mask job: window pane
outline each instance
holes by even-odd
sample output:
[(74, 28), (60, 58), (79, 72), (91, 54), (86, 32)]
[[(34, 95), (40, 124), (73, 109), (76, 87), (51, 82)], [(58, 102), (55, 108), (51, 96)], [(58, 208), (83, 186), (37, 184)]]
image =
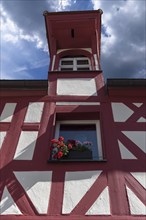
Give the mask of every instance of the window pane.
[(64, 137), (65, 139), (65, 141), (70, 140), (74, 140), (84, 142), (92, 142), (92, 150), (96, 155), (96, 157), (98, 157), (97, 148), (97, 140), (96, 125), (94, 124), (61, 124), (60, 127), (60, 131), (59, 135)]
[(86, 60), (77, 60), (77, 65), (88, 65), (89, 63), (89, 61), (85, 59)]
[(61, 63), (61, 65), (73, 65), (73, 60), (62, 60)]
[(77, 70), (90, 70), (90, 68), (88, 67), (77, 67)]
[(61, 71), (73, 71), (73, 68), (61, 68)]

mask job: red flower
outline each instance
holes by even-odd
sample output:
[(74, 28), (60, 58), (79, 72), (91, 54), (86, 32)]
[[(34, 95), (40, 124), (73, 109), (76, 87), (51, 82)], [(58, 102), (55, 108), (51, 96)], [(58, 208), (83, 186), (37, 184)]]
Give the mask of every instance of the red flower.
[(68, 144), (68, 149), (72, 149), (72, 144)]
[(64, 147), (65, 145), (62, 141), (60, 144), (60, 147)]
[(64, 137), (60, 136), (58, 140), (60, 141), (64, 141)]
[(60, 152), (58, 152), (57, 157), (60, 158), (64, 155), (63, 154), (60, 150)]
[(52, 139), (51, 142), (53, 143), (57, 143), (59, 141), (55, 139)]

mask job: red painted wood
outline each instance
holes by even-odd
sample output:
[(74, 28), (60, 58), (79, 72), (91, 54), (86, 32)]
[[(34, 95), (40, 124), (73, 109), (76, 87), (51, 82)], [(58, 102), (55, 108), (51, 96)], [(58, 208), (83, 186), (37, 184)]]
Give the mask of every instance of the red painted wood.
[[(7, 169), (3, 168), (2, 171), (1, 197), (6, 179), (8, 182), (8, 188), (19, 208), (25, 213), (31, 215), (31, 219), (36, 218), (33, 216), (38, 214), (25, 193), (19, 200), (17, 196), (11, 189), (11, 181), (17, 186), (18, 194), (24, 191), (14, 178), (7, 178), (8, 174), (13, 170), (18, 171), (53, 171), (53, 185), (52, 183), (50, 202), (48, 211), (49, 219), (54, 218), (50, 215), (59, 215), (59, 219), (63, 218), (61, 212), (63, 199), (64, 173), (67, 171), (78, 171), (103, 170), (103, 173), (107, 172), (108, 179), (103, 178), (96, 190), (91, 189), (76, 207), (70, 216), (66, 216), (65, 218), (72, 219), (75, 214), (77, 218), (81, 218), (93, 203), (99, 194), (101, 187), (104, 187), (104, 181), (106, 181), (109, 187), (111, 206), (112, 216), (105, 217), (105, 219), (115, 219), (120, 218), (119, 214), (125, 216), (123, 219), (132, 219), (136, 218), (129, 215), (129, 211), (125, 187), (126, 183), (138, 196), (144, 204), (143, 191), (142, 187), (137, 184), (135, 180), (128, 176), (124, 177), (125, 173), (134, 172), (144, 172), (146, 171), (143, 165), (145, 159), (145, 155), (135, 144), (131, 144), (131, 141), (120, 132), (123, 130), (129, 130), (140, 131), (145, 130), (145, 123), (136, 123), (136, 119), (145, 115), (145, 104), (139, 108), (130, 103), (143, 101), (143, 99), (139, 100), (133, 98), (129, 99), (122, 99), (122, 101), (117, 98), (111, 99), (118, 102), (123, 102), (135, 112), (131, 117), (131, 119), (126, 121), (126, 123), (115, 123), (113, 120), (111, 105), (106, 96), (102, 95), (101, 97), (62, 97), (50, 97), (46, 96), (37, 98), (33, 97), (29, 97), (29, 101), (33, 101), (42, 100), (46, 102), (41, 123), (23, 123), (26, 112), (26, 108), (28, 105), (28, 97), (24, 98), (23, 105), (18, 98), (13, 98), (13, 102), (18, 102), (16, 113), (14, 116), (12, 123), (1, 123), (1, 130), (9, 130), (9, 136), (1, 151), (1, 155), (7, 155), (7, 158), (3, 157), (2, 162), (6, 161)], [(93, 118), (100, 117), (101, 123), (101, 129), (104, 152), (107, 162), (103, 163), (99, 162), (87, 163), (88, 162), (65, 163), (47, 164), (49, 150), (49, 142), (53, 136), (54, 126), (53, 128), (54, 112), (57, 112), (60, 117), (68, 113), (71, 118), (74, 117), (74, 113), (78, 114), (78, 117), (81, 117), (84, 111), (85, 117), (89, 117), (88, 113), (92, 113)], [(12, 161), (16, 144), (21, 130), (39, 130), (39, 137), (36, 146), (33, 159), (32, 161)], [(101, 101), (100, 106), (57, 106), (55, 109), (55, 101), (63, 101)], [(118, 147), (117, 138), (139, 159), (137, 160), (121, 160), (120, 152)], [(11, 152), (7, 153), (8, 149), (10, 146), (10, 142), (14, 144)], [(15, 140), (10, 139), (11, 134), (15, 135)], [(87, 216), (88, 219), (94, 219), (94, 216)], [(105, 216), (97, 217), (96, 215), (96, 219), (101, 219)], [(17, 126), (16, 133), (12, 132)], [(58, 198), (56, 206), (56, 197)], [(7, 100), (11, 102), (11, 98)], [(141, 215), (139, 219), (143, 218)]]
[(61, 166), (59, 169), (59, 166), (57, 170), (53, 172), (52, 182), (51, 193), (50, 198), (51, 198), (50, 200), (48, 212), (49, 215), (61, 215), (62, 211), (63, 198), (64, 182), (65, 176), (65, 172), (61, 170)]
[[(55, 111), (55, 103), (46, 102), (41, 123), (39, 130), (39, 138), (36, 147), (33, 160), (31, 161), (13, 161), (7, 165), (7, 169), (3, 169), (4, 176), (2, 177), (3, 181), (7, 179), (7, 175), (10, 170), (21, 171), (41, 171), (53, 170), (53, 177), (54, 181), (52, 186), (50, 202), (48, 213), (50, 215), (57, 215), (61, 213), (61, 206), (63, 198), (63, 187), (64, 183), (63, 176), (66, 171), (82, 171), (80, 170), (88, 171), (97, 169), (98, 170), (108, 171), (108, 184), (110, 191), (112, 206), (111, 204), (113, 214), (118, 213), (122, 213), (122, 216), (125, 212), (129, 216), (127, 209), (128, 205), (123, 208), (119, 208), (120, 204), (127, 198), (125, 194), (124, 182), (123, 175), (118, 170), (118, 174), (113, 175), (115, 169), (122, 170), (126, 172), (130, 172), (135, 171), (140, 172), (145, 170), (143, 166), (142, 167), (144, 157), (140, 153), (141, 163), (138, 161), (125, 160), (121, 160), (117, 140), (118, 137), (121, 141), (125, 141), (125, 137), (121, 137), (121, 129), (128, 127), (129, 130), (131, 125), (131, 127), (137, 130), (141, 130), (144, 129), (144, 126), (140, 128), (140, 125), (145, 123), (138, 124), (134, 122), (122, 123), (114, 123), (113, 120), (110, 102), (109, 103), (105, 100), (100, 106), (91, 106), (85, 109), (87, 113), (91, 111), (96, 112), (97, 111), (99, 118), (99, 111), (100, 113), (102, 136), (103, 141), (106, 152), (107, 160), (104, 164), (99, 162), (87, 163), (88, 162), (80, 163), (81, 162), (60, 164), (61, 163), (51, 164), (52, 163), (47, 164), (48, 155), (46, 156), (48, 151), (49, 139), (51, 139), (53, 135), (52, 124), (53, 126), (54, 112), (56, 111), (65, 114), (65, 112), (72, 114), (73, 110), (81, 115), (81, 114), (86, 106), (57, 106)], [(37, 125), (33, 123), (29, 124), (23, 122), (28, 104), (28, 100), (26, 98), (27, 102), (23, 105), (18, 103), (18, 109), (17, 113), (14, 118), (13, 123), (13, 129), (17, 124), (19, 128), (18, 134), (20, 131), (20, 126), (23, 129), (38, 129), (39, 123)], [(85, 196), (84, 199), (78, 205), (74, 211), (77, 215), (79, 208), (83, 206), (80, 204), (86, 203), (87, 199)], [(88, 196), (91, 197), (87, 206), (85, 206), (86, 210), (87, 210), (93, 201), (93, 194), (88, 193)], [(59, 203), (55, 209), (55, 199), (56, 195), (59, 195)], [(126, 140), (127, 146), (131, 147), (131, 143), (129, 143), (129, 140)], [(116, 187), (118, 191), (120, 188), (123, 190), (119, 190), (119, 194), (115, 193)], [(21, 202), (26, 200), (20, 200), (19, 208), (21, 206)], [(51, 138), (48, 138), (48, 134), (51, 134)], [(68, 220), (72, 218), (71, 216), (68, 216)], [(61, 177), (57, 177), (60, 172)], [(58, 182), (57, 178), (62, 178)], [(136, 152), (136, 149), (131, 152)], [(15, 195), (13, 200), (16, 200)], [(27, 198), (28, 203), (30, 204), (30, 202)], [(18, 192), (23, 190), (21, 188)], [(94, 218), (93, 216), (88, 219)], [(117, 157), (113, 157), (114, 154)], [(97, 191), (98, 194), (101, 191)], [(80, 216), (84, 215), (80, 213)], [(139, 153), (137, 151), (136, 155)]]
[(4, 175), (1, 169), (0, 171), (0, 175), (1, 179), (0, 184), (0, 201), (2, 198), (4, 188), (6, 185), (6, 183)]
[(40, 127), (40, 124), (38, 123), (23, 123), (22, 128), (23, 131), (38, 131)]
[(5, 100), (4, 99), (0, 99), (0, 115), (1, 115), (5, 105)]
[[(47, 163), (46, 162), (49, 157), (49, 150), (50, 152), (49, 145), (52, 138), (53, 140), (54, 130), (54, 124), (53, 126), (54, 121), (55, 103), (45, 103), (44, 108), (43, 114), (42, 116), (42, 120), (40, 125), (40, 129), (38, 135), (38, 140), (36, 144), (34, 155), (33, 157), (34, 163), (38, 163), (39, 160), (39, 164)], [(48, 155), (48, 157), (45, 156)]]
[[(91, 37), (93, 34), (94, 36), (96, 29), (98, 33), (98, 37), (96, 38), (96, 42), (98, 38), (98, 42), (94, 44), (93, 49), (96, 48), (97, 43), (98, 45), (98, 54), (100, 54), (100, 29), (101, 24), (95, 21), (102, 19), (101, 18), (102, 11), (92, 11), (88, 12), (82, 12), (78, 13), (72, 12), (69, 14), (66, 12), (61, 14), (47, 13), (44, 14), (45, 18), (46, 28), (49, 46), (51, 57), (57, 49), (72, 48), (91, 48), (92, 44), (91, 43)], [(64, 41), (64, 35), (61, 34), (64, 30), (65, 34), (67, 29), (67, 31), (71, 30), (72, 26), (75, 30), (75, 36), (77, 32), (78, 37), (73, 38), (70, 36), (66, 37), (66, 41)], [(56, 40), (55, 45), (54, 42), (54, 37)]]
[[(107, 157), (108, 158), (106, 158), (109, 163), (110, 169), (117, 169), (120, 163), (118, 162), (121, 161), (120, 152), (118, 145), (117, 139), (116, 136), (116, 132), (115, 125), (113, 119), (111, 105), (109, 101), (109, 103), (105, 102), (106, 103), (102, 103), (101, 108), (101, 121), (102, 127), (101, 135), (102, 133), (103, 146), (105, 153)], [(116, 157), (113, 156), (116, 155)]]
[[(7, 165), (7, 164), (11, 162), (14, 156), (17, 145), (19, 138), (21, 130), (21, 127), (23, 123), (26, 111), (26, 107), (27, 103), (24, 101), (17, 104), (14, 115), (12, 119), (12, 122), (10, 123), (10, 127), (7, 133), (7, 135), (4, 142), (3, 146), (0, 152), (1, 163), (0, 166), (3, 167)], [(18, 119), (19, 117), (19, 121)]]
[(83, 197), (77, 205), (73, 210), (71, 213), (73, 215), (80, 215), (82, 216), (86, 214), (86, 213), (96, 200), (100, 194), (105, 188), (107, 185), (107, 181), (106, 174), (104, 173), (102, 173), (97, 179), (88, 191)]
[(137, 122), (139, 123), (135, 122), (131, 121), (133, 122), (125, 122), (127, 123), (120, 122), (116, 122), (114, 123), (117, 129), (117, 133), (119, 130), (119, 132), (124, 131), (145, 131), (146, 129), (146, 123), (144, 122)]
[(117, 215), (113, 216), (86, 216), (82, 217), (77, 215), (77, 216), (62, 215), (56, 216), (48, 216), (50, 217), (42, 215), (38, 216), (18, 216), (10, 215), (8, 216), (1, 216), (1, 220), (19, 220), (17, 219), (22, 220), (81, 220), (81, 218), (85, 220), (145, 220), (146, 217), (144, 216), (129, 216), (131, 215), (125, 216), (127, 215), (121, 216)]
[(125, 184), (125, 180), (124, 177), (125, 173), (123, 171), (117, 170), (119, 171), (113, 170), (113, 171), (109, 171), (108, 174), (108, 175), (109, 193), (111, 205), (111, 213), (114, 215), (120, 215), (120, 216), (124, 215), (128, 215), (130, 214), (129, 209), (129, 207), (127, 199)]
[(51, 80), (62, 79), (67, 78), (71, 79), (78, 78), (94, 78), (103, 73), (101, 72), (103, 71), (82, 71), (84, 72), (80, 71), (82, 72), (74, 71), (57, 71), (53, 72), (50, 72), (49, 75), (49, 79)]
[(57, 74), (56, 73), (52, 74), (49, 73), (48, 77), (49, 83), (48, 95), (51, 96), (53, 95), (56, 96), (57, 84)]
[(8, 122), (4, 122), (0, 123), (0, 131), (5, 131), (9, 130), (10, 126), (10, 123)]
[(10, 170), (9, 173), (9, 179), (7, 184), (7, 188), (13, 199), (17, 205), (19, 209), (22, 213), (24, 215), (32, 215), (30, 216), (38, 215), (38, 213), (35, 208), (29, 197), (28, 197), (26, 193), (21, 185), (15, 177), (13, 173)]
[(142, 167), (142, 165), (145, 160), (145, 153), (135, 144), (128, 138), (123, 134), (120, 132), (118, 136), (118, 138), (126, 147), (131, 153), (135, 155), (138, 160), (138, 161), (141, 165)]
[(142, 106), (138, 108), (137, 106), (137, 108), (131, 116), (131, 117), (128, 118), (127, 122), (133, 122), (133, 121), (137, 122), (137, 120), (141, 117), (142, 117), (146, 118), (146, 104), (143, 104)]
[(129, 174), (125, 174), (127, 175), (125, 176), (127, 185), (135, 194), (146, 207), (146, 193), (145, 195), (146, 190), (145, 189), (133, 176)]
[(80, 114), (84, 113), (88, 113), (93, 112), (91, 113), (96, 113), (96, 115), (99, 115), (99, 112), (101, 108), (100, 105), (91, 106), (87, 105), (84, 106), (80, 105), (72, 105), (74, 106), (70, 105), (65, 105), (67, 106), (56, 106), (56, 112), (59, 113), (67, 113), (67, 112), (71, 113), (75, 112), (73, 113), (82, 113)]
[(67, 101), (72, 102), (95, 102), (106, 101), (105, 97), (101, 96), (100, 97), (98, 96), (89, 96), (91, 97), (87, 96), (71, 96), (61, 95), (59, 96), (53, 95), (48, 98), (45, 98), (45, 101), (56, 102), (69, 102)]

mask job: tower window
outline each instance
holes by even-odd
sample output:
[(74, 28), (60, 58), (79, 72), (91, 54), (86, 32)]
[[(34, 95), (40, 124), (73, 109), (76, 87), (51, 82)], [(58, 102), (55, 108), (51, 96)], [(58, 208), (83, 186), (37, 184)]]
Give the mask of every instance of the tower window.
[(61, 71), (80, 71), (91, 70), (91, 66), (89, 58), (85, 57), (72, 57), (68, 58), (63, 58), (60, 60), (59, 69)]

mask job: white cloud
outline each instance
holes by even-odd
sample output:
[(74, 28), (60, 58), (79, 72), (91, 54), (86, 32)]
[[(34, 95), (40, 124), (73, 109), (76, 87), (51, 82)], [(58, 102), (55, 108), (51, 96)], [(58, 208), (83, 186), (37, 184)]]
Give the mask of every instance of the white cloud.
[(70, 7), (72, 3), (75, 3), (77, 1), (75, 0), (71, 1), (73, 0), (54, 0), (56, 1), (51, 0), (53, 1), (47, 0), (48, 5), (51, 10), (52, 11), (56, 11), (54, 12), (66, 10), (66, 8)]
[(71, 0), (59, 0), (58, 5), (60, 6), (56, 8), (58, 9), (55, 11), (62, 11), (66, 9), (66, 7), (70, 6), (71, 4)]
[(94, 10), (98, 10), (101, 6), (100, 0), (91, 0), (91, 1), (93, 5)]
[[(24, 1), (13, 0), (9, 1), (5, 0), (1, 0), (2, 4), (1, 15), (2, 35), (1, 33), (2, 49), (2, 70), (3, 76), (8, 76), (16, 78), (23, 77), (35, 77), (32, 72), (36, 72), (37, 64), (39, 69), (41, 66), (41, 61), (43, 66), (47, 65), (47, 60), (48, 54), (45, 52), (48, 51), (44, 18), (42, 14), (46, 10), (50, 11), (94, 10), (98, 10), (100, 7), (103, 11), (102, 20), (103, 29), (101, 41), (102, 41), (101, 49), (102, 67), (105, 77), (131, 77), (143, 76), (145, 67), (144, 56), (145, 44), (146, 44), (144, 35), (145, 33), (145, 0), (117, 0), (42, 0), (36, 0), (38, 1), (30, 0), (22, 0)], [(47, 69), (46, 71), (46, 77), (47, 75)], [(39, 76), (41, 78), (41, 72)]]

